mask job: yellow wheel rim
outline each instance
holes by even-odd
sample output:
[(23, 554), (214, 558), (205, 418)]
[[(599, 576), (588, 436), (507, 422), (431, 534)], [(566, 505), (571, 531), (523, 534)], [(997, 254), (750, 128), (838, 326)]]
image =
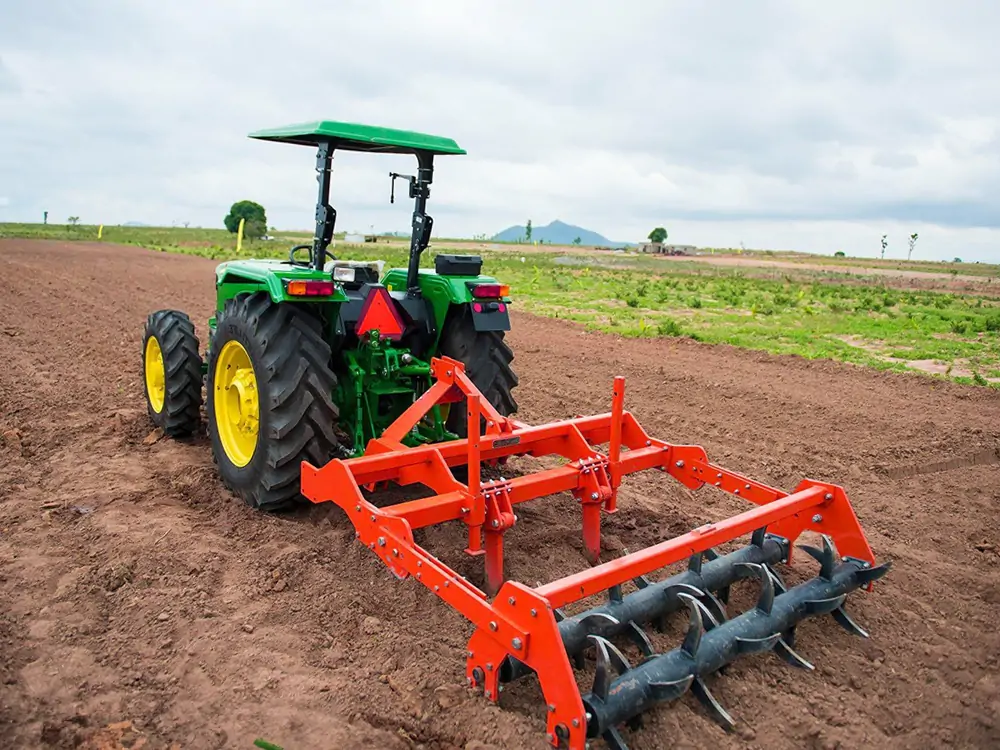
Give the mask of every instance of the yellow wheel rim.
[(238, 467), (247, 466), (256, 451), (259, 427), (259, 403), (256, 376), (247, 350), (237, 341), (231, 340), (224, 345), (217, 358), (214, 375), (214, 413), (219, 438), (223, 448), (230, 461)]
[(158, 414), (163, 410), (165, 398), (165, 367), (161, 348), (155, 336), (150, 336), (146, 343), (144, 359), (144, 368), (146, 387), (149, 401), (153, 410)]

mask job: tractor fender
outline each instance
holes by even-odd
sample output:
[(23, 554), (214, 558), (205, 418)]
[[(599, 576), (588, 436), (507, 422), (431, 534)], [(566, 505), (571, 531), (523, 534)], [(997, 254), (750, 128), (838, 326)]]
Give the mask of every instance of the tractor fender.
[(293, 266), (277, 260), (254, 260), (223, 261), (216, 268), (217, 303), (220, 310), (226, 300), (239, 294), (266, 291), (274, 302), (343, 302), (347, 300), (347, 296), (337, 284), (333, 294), (305, 298), (289, 295), (285, 285), (290, 281), (296, 280), (309, 281), (330, 281), (329, 273), (299, 266)]
[[(497, 280), (493, 277), (482, 275), (472, 276), (444, 275), (428, 270), (421, 269), (418, 277), (420, 288), (423, 296), (430, 304), (434, 317), (434, 328), (440, 332), (451, 308), (457, 305), (469, 305), (472, 310), (474, 324), (477, 331), (510, 331), (509, 309), (510, 297), (506, 296), (498, 299), (478, 300), (472, 294), (471, 286), (475, 284), (498, 284)], [(401, 291), (406, 289), (406, 269), (390, 269), (381, 282), (392, 291)]]

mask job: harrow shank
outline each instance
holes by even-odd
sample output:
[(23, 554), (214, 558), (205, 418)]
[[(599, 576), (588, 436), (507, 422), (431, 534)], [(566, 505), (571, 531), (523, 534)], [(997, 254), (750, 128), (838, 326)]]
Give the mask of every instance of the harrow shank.
[[(770, 564), (777, 559), (791, 560), (793, 542), (806, 530), (830, 536), (843, 556), (871, 566), (875, 559), (843, 489), (835, 485), (805, 480), (790, 494), (713, 465), (699, 446), (674, 445), (650, 437), (624, 407), (624, 378), (614, 378), (611, 412), (534, 426), (501, 416), (469, 380), (460, 361), (439, 357), (431, 363), (436, 382), (378, 438), (371, 440), (363, 457), (334, 460), (319, 468), (302, 462), (302, 493), (314, 502), (334, 502), (345, 511), (355, 527), (357, 538), (375, 552), (398, 578), (412, 576), (459, 611), (476, 627), (468, 645), (466, 673), (470, 683), (482, 687), (488, 700), (498, 700), (501, 672), (506, 681), (534, 671), (546, 701), (549, 742), (583, 750), (589, 721), (570, 660), (592, 636), (617, 634), (641, 621), (656, 620), (679, 606), (684, 583), (703, 593), (724, 588), (747, 572), (736, 563)], [(754, 506), (741, 514), (696, 528), (689, 533), (600, 564), (601, 514), (617, 511), (617, 490), (625, 475), (653, 468), (667, 473), (692, 491), (708, 484), (745, 499)], [(516, 505), (561, 492), (571, 492), (581, 506), (582, 539), (591, 568), (535, 588), (503, 579), (503, 534), (518, 522)], [(413, 529), (460, 520), (468, 531), (467, 553), (485, 557), (485, 592), (447, 566), (414, 542)], [(468, 438), (418, 447), (403, 446), (402, 439), (436, 405), (464, 400), (468, 410)], [(515, 455), (562, 456), (567, 464), (507, 480), (482, 481), (480, 465)], [(366, 500), (361, 490), (385, 482), (426, 485), (433, 495), (380, 509)], [(616, 627), (600, 615), (581, 626), (561, 619), (560, 607), (609, 589), (613, 595), (604, 614), (617, 621)], [(643, 587), (646, 573), (694, 557), (687, 579), (651, 585), (622, 599), (620, 585), (633, 580)], [(711, 559), (701, 568), (701, 556), (715, 546), (753, 532), (754, 544), (719, 565)], [(628, 712), (604, 705), (608, 713), (597, 720), (602, 727)], [(468, 466), (468, 482), (457, 481), (450, 467)], [(603, 618), (610, 630), (593, 627)], [(593, 446), (608, 443), (606, 454)]]

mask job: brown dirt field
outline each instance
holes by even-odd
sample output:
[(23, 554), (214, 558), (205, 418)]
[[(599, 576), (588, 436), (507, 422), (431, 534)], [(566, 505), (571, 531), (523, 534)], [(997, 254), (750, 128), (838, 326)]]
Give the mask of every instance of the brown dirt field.
[[(188, 310), (203, 336), (213, 301), (213, 261), (114, 246), (5, 240), (0, 242), (0, 729), (6, 748), (249, 748), (258, 735), (287, 748), (423, 748), (431, 750), (544, 747), (544, 709), (534, 680), (511, 686), (496, 707), (464, 687), (464, 649), (471, 629), (459, 615), (413, 580), (398, 583), (354, 535), (338, 508), (316, 506), (283, 517), (265, 516), (238, 503), (218, 482), (207, 439), (151, 441), (141, 385), (140, 342), (145, 315), (163, 306)], [(878, 557), (894, 567), (873, 592), (852, 594), (848, 608), (873, 635), (869, 641), (848, 635), (829, 617), (803, 623), (796, 646), (818, 669), (797, 671), (770, 654), (745, 657), (709, 683), (740, 725), (737, 734), (724, 734), (690, 696), (648, 714), (644, 729), (625, 732), (633, 748), (984, 748), (1000, 746), (1000, 393), (918, 377), (676, 340), (623, 340), (516, 313), (512, 333), (522, 419), (534, 422), (608, 410), (612, 376), (627, 376), (627, 406), (652, 434), (672, 442), (701, 444), (721, 464), (789, 490), (804, 476), (844, 484)], [(620, 497), (621, 512), (606, 523), (608, 553), (638, 548), (739, 508), (706, 489), (692, 495), (658, 475), (627, 478)], [(530, 585), (585, 567), (575, 503), (567, 497), (522, 506), (521, 523), (508, 536), (508, 571)], [(422, 542), (478, 584), (480, 567), (461, 555), (461, 528), (427, 529)], [(798, 577), (814, 574), (816, 564), (800, 555)]]

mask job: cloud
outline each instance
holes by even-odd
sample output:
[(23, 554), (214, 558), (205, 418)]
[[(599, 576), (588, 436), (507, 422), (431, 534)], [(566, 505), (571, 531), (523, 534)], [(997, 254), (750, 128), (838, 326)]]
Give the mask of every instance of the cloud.
[[(310, 149), (250, 141), (245, 133), (262, 127), (319, 118), (369, 122), (450, 135), (469, 151), (469, 156), (439, 159), (431, 203), (438, 230), (447, 235), (488, 233), (533, 217), (539, 225), (557, 217), (620, 239), (644, 238), (651, 226), (674, 223), (716, 245), (736, 227), (753, 227), (764, 245), (782, 246), (791, 239), (820, 248), (838, 221), (847, 235), (864, 225), (876, 239), (892, 223), (941, 226), (940, 241), (958, 243), (967, 228), (1000, 229), (1000, 49), (992, 38), (1000, 10), (988, 4), (944, 6), (931, 0), (839, 3), (832, 7), (773, 0), (720, 7), (692, 2), (565, 3), (441, 0), (425, 4), (386, 0), (345, 0), (334, 7), (301, 0), (157, 4), (59, 0), (44, 7), (23, 3), (4, 9), (0, 32), (0, 141), (9, 146), (0, 165), (0, 188), (23, 219), (46, 210), (96, 221), (190, 222), (217, 227), (232, 201), (249, 196), (264, 203), (274, 225), (309, 228), (315, 189)], [(388, 170), (410, 171), (411, 159), (338, 154), (333, 192), (343, 228), (406, 228), (406, 206), (387, 204)]]

